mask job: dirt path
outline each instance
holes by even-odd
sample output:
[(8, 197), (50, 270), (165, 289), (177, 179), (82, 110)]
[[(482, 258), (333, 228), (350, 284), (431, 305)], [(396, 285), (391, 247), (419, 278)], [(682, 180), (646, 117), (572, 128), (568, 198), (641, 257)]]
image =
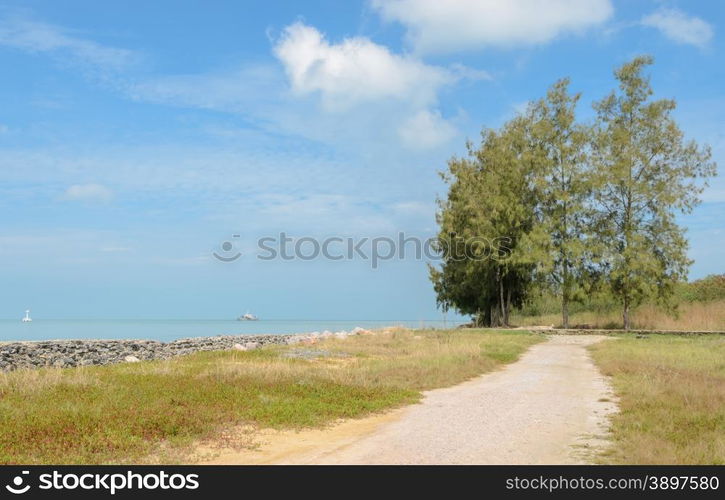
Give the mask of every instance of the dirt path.
[(267, 432), (259, 449), (240, 452), (222, 452), (209, 463), (360, 464), (572, 464), (589, 462), (595, 451), (606, 443), (607, 416), (617, 409), (610, 388), (589, 357), (585, 347), (606, 337), (596, 336), (555, 336), (545, 342), (534, 346), (517, 361), (499, 371), (481, 376), (457, 386), (427, 392), (422, 403), (379, 416), (345, 422), (327, 429), (296, 432)]

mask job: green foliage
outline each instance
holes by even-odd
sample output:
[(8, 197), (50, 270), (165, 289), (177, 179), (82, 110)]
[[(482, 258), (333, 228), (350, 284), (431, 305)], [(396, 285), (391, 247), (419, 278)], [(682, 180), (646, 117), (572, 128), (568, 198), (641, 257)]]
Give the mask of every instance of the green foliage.
[[(530, 294), (528, 299), (518, 312), (523, 316), (542, 316), (561, 313), (561, 298), (549, 287), (545, 288), (540, 288)], [(619, 307), (614, 297), (606, 290), (600, 290), (593, 293), (585, 295), (576, 301), (570, 304), (569, 313), (573, 315), (584, 312), (594, 312), (600, 314), (612, 312)]]
[(575, 110), (580, 94), (569, 95), (569, 79), (564, 79), (555, 83), (549, 90), (546, 97), (535, 103), (528, 109), (533, 121), (532, 140), (536, 157), (533, 179), (537, 198), (535, 206), (538, 222), (527, 241), (526, 253), (529, 261), (536, 264), (538, 272), (543, 275), (561, 298), (561, 307), (564, 327), (568, 327), (569, 303), (582, 298), (583, 287), (579, 285), (588, 273), (588, 259), (592, 246), (588, 244), (588, 214), (587, 200), (591, 190), (590, 175), (586, 169), (589, 128), (576, 122)]
[(649, 100), (653, 93), (647, 77), (642, 74), (644, 67), (652, 63), (651, 57), (638, 57), (616, 70), (615, 74), (620, 88), (594, 105), (597, 115), (593, 140), (592, 162), (593, 182), (593, 203), (596, 213), (590, 224), (605, 255), (603, 268), (612, 291), (623, 306), (624, 327), (629, 329), (629, 310), (654, 297), (665, 305), (669, 303), (677, 282), (683, 280), (691, 263), (687, 256), (687, 243), (683, 229), (675, 222), (676, 212), (687, 213), (700, 201), (698, 197), (706, 183), (698, 182), (715, 174), (715, 164), (710, 161), (709, 147), (700, 148), (694, 141), (685, 142), (681, 131), (670, 115), (676, 105), (673, 99)]
[(478, 324), (488, 326), (507, 325), (510, 308), (522, 304), (533, 276), (531, 271), (532, 265), (523, 258), (520, 242), (534, 226), (534, 191), (530, 177), (534, 159), (528, 142), (530, 122), (524, 117), (518, 117), (505, 125), (500, 132), (489, 130), (483, 132), (481, 146), (476, 150), (469, 142), (467, 158), (452, 158), (442, 178), (450, 185), (446, 201), (440, 201), (438, 247), (444, 259), (441, 269), (429, 267), (439, 305), (446, 309), (453, 307), (462, 313), (474, 315)]
[(683, 300), (690, 302), (708, 302), (725, 299), (725, 274), (711, 275), (705, 278), (688, 283), (681, 284), (678, 290), (678, 296)]
[[(676, 306), (685, 302), (693, 302), (706, 303), (725, 299), (725, 274), (711, 275), (701, 279), (689, 282), (681, 282), (677, 284), (671, 303)], [(549, 287), (538, 287), (529, 293), (528, 298), (518, 311), (524, 316), (541, 316), (560, 312), (561, 303), (556, 294)], [(602, 313), (612, 311), (618, 307), (617, 298), (602, 290), (598, 293), (592, 293), (572, 305), (571, 313), (588, 312), (595, 312)]]
[[(486, 325), (508, 324), (509, 308), (522, 306), (543, 289), (559, 297), (564, 326), (567, 322), (571, 303), (596, 301), (608, 292), (620, 304), (625, 328), (630, 328), (629, 311), (649, 300), (671, 309), (678, 286), (686, 277), (690, 263), (684, 229), (676, 224), (677, 213), (689, 213), (699, 202), (699, 196), (716, 169), (708, 147), (686, 140), (671, 115), (676, 105), (672, 99), (651, 100), (653, 92), (643, 70), (653, 59), (639, 56), (615, 71), (620, 88), (593, 105), (597, 113), (594, 125), (578, 124), (575, 113), (580, 96), (569, 94), (569, 79), (558, 80), (543, 98), (496, 131), (486, 130), (478, 150), (468, 144), (468, 158), (451, 158), (443, 178), (449, 185), (448, 199), (439, 202), (440, 248), (444, 257), (442, 268), (429, 270), (440, 307), (452, 307)], [(491, 243), (489, 259), (478, 258), (483, 250), (478, 238)]]

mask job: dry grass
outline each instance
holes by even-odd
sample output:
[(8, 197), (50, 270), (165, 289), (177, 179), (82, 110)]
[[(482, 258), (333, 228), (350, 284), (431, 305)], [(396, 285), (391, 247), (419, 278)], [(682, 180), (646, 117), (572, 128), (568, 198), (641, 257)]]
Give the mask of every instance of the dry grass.
[(621, 412), (613, 418), (613, 436), (615, 445), (609, 455), (605, 457), (606, 462), (629, 464), (725, 464), (725, 336), (694, 336), (690, 337), (653, 335), (643, 339), (626, 336), (616, 341), (599, 343), (591, 348), (595, 360), (605, 374), (612, 377), (614, 388), (620, 399)]
[[(223, 437), (226, 429), (240, 425), (285, 428), (324, 425), (340, 418), (350, 418), (417, 401), (422, 390), (454, 384), (516, 359), (528, 347), (542, 338), (525, 332), (503, 333), (473, 330), (457, 331), (401, 331), (322, 342), (311, 346), (271, 347), (249, 352), (206, 352), (166, 361), (65, 369), (46, 369), (0, 374), (0, 463), (124, 463), (146, 461), (151, 457), (173, 457), (175, 461), (193, 441)], [(302, 359), (285, 357), (291, 353), (302, 354)]]
[[(632, 313), (632, 329), (672, 330), (687, 331), (725, 331), (725, 299), (711, 302), (684, 302), (680, 305), (676, 316), (670, 315), (655, 305), (643, 305)], [(620, 311), (602, 312), (587, 311), (574, 314), (570, 317), (570, 325), (584, 324), (589, 325), (593, 328), (621, 328), (622, 320)], [(540, 325), (561, 325), (561, 314), (550, 314), (534, 316), (522, 316), (517, 314), (512, 316), (512, 324), (525, 326)]]

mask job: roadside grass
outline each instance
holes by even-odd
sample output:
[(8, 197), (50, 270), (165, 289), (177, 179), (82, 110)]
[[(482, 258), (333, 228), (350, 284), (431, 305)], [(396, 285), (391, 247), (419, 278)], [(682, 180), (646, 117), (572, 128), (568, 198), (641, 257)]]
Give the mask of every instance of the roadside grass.
[(172, 360), (65, 369), (49, 368), (0, 374), (0, 464), (78, 464), (135, 463), (153, 460), (178, 460), (195, 441), (218, 438), (233, 425), (249, 425), (255, 428), (297, 428), (326, 425), (340, 418), (351, 418), (418, 401), (422, 390), (455, 384), (517, 359), (528, 347), (544, 338), (527, 332), (497, 332), (477, 330), (397, 331), (329, 340), (312, 345), (272, 346), (249, 352), (228, 351), (204, 352)]
[[(646, 304), (633, 311), (631, 316), (633, 329), (639, 329), (691, 331), (725, 331), (725, 300), (716, 300), (708, 302), (684, 302), (679, 304), (677, 316), (668, 315), (656, 305)], [(621, 312), (617, 309), (596, 311), (579, 311), (570, 316), (570, 325), (585, 324), (595, 328), (621, 328), (622, 324)], [(519, 313), (514, 313), (511, 318), (512, 324), (524, 326), (543, 325), (561, 325), (561, 313), (554, 313), (535, 315), (523, 315)]]
[(590, 348), (595, 361), (604, 374), (612, 377), (614, 389), (619, 398), (620, 413), (613, 417), (613, 447), (602, 459), (608, 463), (631, 464), (725, 464), (725, 336), (696, 336), (654, 335), (639, 339), (631, 335), (623, 335), (620, 339), (596, 344)]

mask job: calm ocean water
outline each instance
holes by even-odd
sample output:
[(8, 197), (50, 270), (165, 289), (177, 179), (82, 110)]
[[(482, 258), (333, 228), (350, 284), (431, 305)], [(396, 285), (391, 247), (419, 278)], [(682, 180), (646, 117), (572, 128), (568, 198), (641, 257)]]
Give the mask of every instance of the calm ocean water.
[(18, 320), (0, 320), (0, 341), (67, 339), (145, 339), (168, 341), (187, 337), (210, 336), (225, 334), (237, 335), (299, 333), (328, 330), (332, 331), (351, 330), (357, 326), (370, 329), (398, 325), (414, 328), (435, 328), (454, 327), (461, 323), (456, 321), (368, 320), (270, 320), (248, 321), (220, 320), (47, 320), (35, 318), (32, 323), (22, 323)]

